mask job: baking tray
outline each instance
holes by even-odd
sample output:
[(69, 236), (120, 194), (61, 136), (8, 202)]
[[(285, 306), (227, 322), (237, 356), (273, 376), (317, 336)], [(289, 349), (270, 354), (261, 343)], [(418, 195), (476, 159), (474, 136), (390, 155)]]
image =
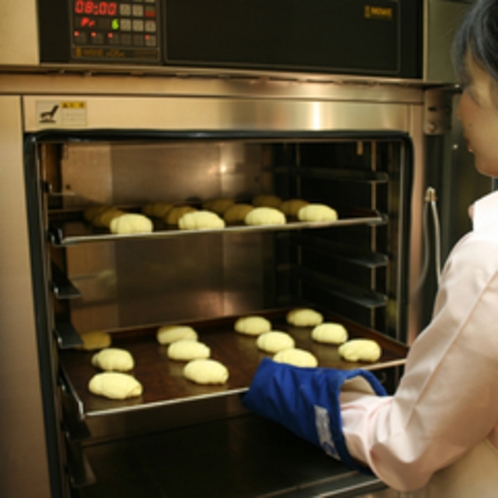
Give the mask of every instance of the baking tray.
[[(87, 386), (92, 376), (101, 371), (90, 364), (94, 352), (72, 349), (60, 351), (60, 363), (65, 382), (77, 404), (80, 418), (116, 414), (123, 411), (140, 410), (198, 399), (241, 393), (247, 390), (261, 359), (273, 356), (256, 348), (256, 337), (234, 332), (234, 324), (239, 315), (209, 320), (183, 323), (191, 326), (199, 333), (199, 340), (211, 348), (211, 357), (227, 366), (230, 375), (226, 385), (198, 385), (183, 378), (183, 369), (186, 362), (170, 360), (167, 356), (167, 346), (160, 345), (156, 339), (157, 326), (112, 333), (112, 346), (128, 350), (135, 359), (135, 367), (131, 373), (143, 384), (143, 396), (124, 400), (112, 400), (90, 393)], [(274, 330), (286, 331), (295, 339), (296, 347), (309, 351), (317, 357), (319, 366), (346, 369), (362, 368), (368, 370), (375, 370), (404, 365), (408, 347), (384, 335), (338, 317), (326, 314), (326, 320), (345, 324), (351, 338), (370, 338), (378, 342), (382, 349), (382, 357), (376, 363), (356, 363), (344, 361), (339, 355), (337, 346), (318, 343), (312, 340), (310, 336), (312, 327), (294, 327), (284, 322), (288, 309), (257, 312), (270, 320)]]
[[(297, 221), (295, 217), (287, 217), (287, 222), (282, 225), (261, 225), (257, 226), (237, 225), (228, 225), (222, 229), (181, 230), (175, 226), (167, 225), (161, 220), (150, 218), (153, 222), (153, 231), (149, 233), (142, 233), (122, 235), (112, 234), (108, 229), (95, 227), (89, 223), (81, 220), (81, 214), (75, 219), (75, 213), (54, 212), (49, 226), (49, 235), (53, 245), (62, 247), (91, 242), (120, 240), (132, 238), (147, 239), (167, 238), (183, 236), (215, 233), (219, 234), (232, 233), (287, 231), (307, 229), (315, 229), (361, 225), (377, 225), (386, 223), (386, 217), (380, 213), (364, 210), (351, 210), (345, 211), (339, 210), (339, 219), (327, 222), (307, 222)], [(131, 213), (135, 211), (127, 210)]]

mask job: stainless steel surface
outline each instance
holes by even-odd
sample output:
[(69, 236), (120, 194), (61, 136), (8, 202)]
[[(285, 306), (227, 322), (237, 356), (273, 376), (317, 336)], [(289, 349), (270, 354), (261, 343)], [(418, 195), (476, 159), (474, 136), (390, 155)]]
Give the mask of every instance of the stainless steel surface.
[(0, 65), (34, 65), (39, 64), (38, 45), (38, 30), (37, 9), (36, 2), (32, 0), (2, 0), (0, 3)]
[[(212, 229), (184, 230), (173, 228), (160, 230), (155, 230), (149, 233), (138, 233), (123, 235), (108, 233), (96, 233), (88, 232), (87, 226), (80, 229), (81, 234), (71, 233), (71, 226), (66, 233), (62, 230), (63, 235), (61, 238), (55, 237), (53, 241), (55, 245), (68, 246), (84, 243), (113, 241), (131, 239), (149, 239), (147, 240), (168, 238), (168, 239), (181, 237), (214, 234), (219, 235), (285, 231), (326, 228), (341, 227), (359, 225), (375, 225), (382, 224), (384, 221), (381, 215), (373, 215), (368, 217), (355, 217), (340, 219), (328, 222), (318, 222), (290, 221), (284, 224), (272, 225), (246, 226), (241, 225), (231, 226), (227, 226), (222, 229)], [(75, 232), (81, 224), (77, 223), (75, 228)]]
[[(20, 97), (0, 95), (0, 148), (2, 152), (0, 171), (0, 210), (3, 214), (0, 223), (1, 240), (0, 245), (0, 328), (2, 339), (0, 366), (0, 447), (0, 496), (5, 497), (23, 496), (46, 498), (51, 497), (50, 493), (45, 444), (45, 434), (40, 387), (37, 337), (36, 335), (28, 233), (26, 219), (24, 176), (23, 171), (21, 105)], [(25, 477), (29, 469), (29, 478)]]
[(63, 113), (62, 104), (72, 100), (66, 95), (53, 95), (48, 98), (42, 94), (34, 96), (28, 96), (23, 99), (25, 120), (24, 124), (26, 132), (32, 132), (54, 128), (106, 130), (113, 129), (158, 130), (271, 130), (275, 131), (330, 130), (390, 130), (409, 131), (410, 109), (408, 105), (395, 102), (383, 102), (382, 106), (372, 102), (314, 101), (295, 99), (284, 100), (256, 99), (200, 98), (142, 97), (138, 98), (124, 97), (93, 97), (79, 96), (74, 100), (84, 106), (79, 111), (78, 122), (84, 124), (43, 123), (40, 117), (39, 104), (48, 107), (59, 104)]

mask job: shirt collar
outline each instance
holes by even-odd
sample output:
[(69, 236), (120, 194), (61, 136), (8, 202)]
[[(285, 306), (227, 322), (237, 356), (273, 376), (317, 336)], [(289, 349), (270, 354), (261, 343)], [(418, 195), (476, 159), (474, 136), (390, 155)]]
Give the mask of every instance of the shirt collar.
[(473, 229), (478, 230), (482, 229), (494, 224), (498, 223), (498, 191), (489, 194), (481, 198), (474, 203), (472, 211)]

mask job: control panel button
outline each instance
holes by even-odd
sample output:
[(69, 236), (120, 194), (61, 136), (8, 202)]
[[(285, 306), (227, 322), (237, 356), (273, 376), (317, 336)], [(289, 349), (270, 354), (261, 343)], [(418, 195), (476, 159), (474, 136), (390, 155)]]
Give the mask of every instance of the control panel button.
[(91, 32), (90, 37), (91, 43), (94, 45), (102, 45), (104, 42), (104, 34), (99, 32)]
[(144, 36), (140, 34), (136, 34), (134, 35), (133, 36), (133, 45), (136, 46), (144, 46)]
[(131, 19), (127, 18), (122, 18), (120, 24), (120, 30), (123, 31), (131, 31), (132, 26)]
[(121, 41), (120, 42), (120, 37), (119, 33), (114, 33), (112, 32), (107, 34), (108, 44), (111, 45), (120, 45)]
[(132, 8), (132, 15), (135, 17), (143, 17), (144, 13), (144, 9), (143, 5), (133, 5)]
[(145, 31), (149, 33), (153, 33), (156, 32), (157, 28), (156, 27), (156, 21), (147, 20), (146, 22), (145, 20)]
[(77, 45), (84, 45), (88, 43), (88, 40), (87, 33), (83, 31), (75, 31), (73, 34), (74, 40)]
[(145, 6), (144, 16), (147, 18), (155, 18), (156, 16), (156, 11), (155, 7), (149, 6)]
[(121, 44), (125, 46), (129, 46), (133, 43), (132, 42), (131, 34), (126, 33), (122, 33), (120, 34)]
[(132, 31), (137, 32), (145, 31), (144, 30), (144, 21), (141, 19), (133, 19), (132, 22)]
[(149, 47), (155, 47), (157, 44), (157, 37), (154, 35), (145, 35), (145, 45)]
[(131, 4), (125, 3), (119, 5), (119, 14), (122, 16), (131, 16), (132, 9), (131, 8)]

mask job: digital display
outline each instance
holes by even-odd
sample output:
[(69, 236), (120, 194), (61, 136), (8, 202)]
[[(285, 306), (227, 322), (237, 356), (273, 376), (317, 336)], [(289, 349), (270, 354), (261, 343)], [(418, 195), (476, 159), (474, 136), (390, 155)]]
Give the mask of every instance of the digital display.
[(77, 14), (84, 14), (96, 16), (112, 16), (116, 14), (117, 10), (117, 2), (102, 1), (84, 0), (76, 0), (74, 7), (74, 12)]

